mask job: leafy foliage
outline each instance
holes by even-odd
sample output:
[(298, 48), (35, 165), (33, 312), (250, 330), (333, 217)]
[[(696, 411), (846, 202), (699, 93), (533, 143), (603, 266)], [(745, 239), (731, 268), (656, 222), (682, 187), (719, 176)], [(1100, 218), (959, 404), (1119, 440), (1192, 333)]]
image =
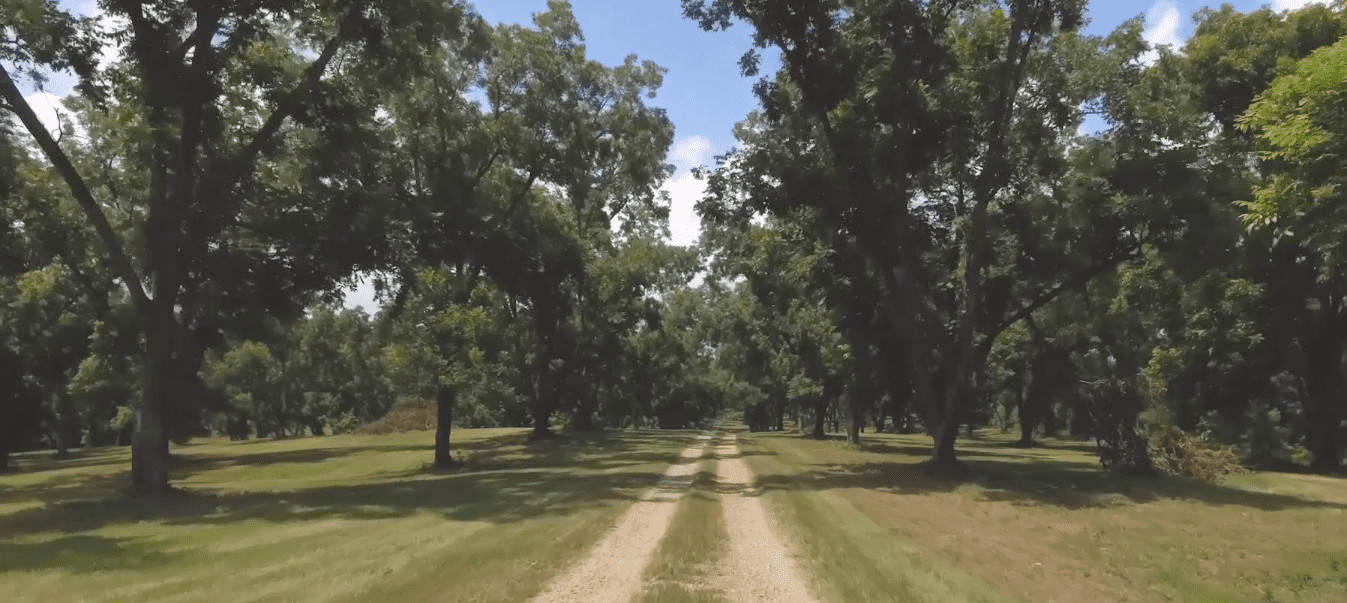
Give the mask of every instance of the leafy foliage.
[[(436, 428), (435, 464), (449, 465), (452, 426), (531, 425), (540, 438), (557, 428), (698, 427), (734, 411), (754, 430), (842, 431), (856, 444), (865, 428), (929, 433), (935, 469), (953, 469), (960, 429), (1019, 423), (1021, 447), (1057, 433), (1095, 441), (1107, 469), (1217, 477), (1234, 468), (1232, 449), (1252, 465), (1310, 462), (1323, 471), (1339, 470), (1347, 435), (1347, 276), (1343, 268), (1347, 21), (1341, 4), (1288, 12), (1203, 10), (1182, 53), (1148, 48), (1137, 19), (1104, 36), (1083, 35), (1084, 1), (917, 2), (684, 0), (684, 13), (709, 30), (742, 20), (754, 29), (755, 48), (740, 61), (761, 103), (735, 130), (739, 145), (704, 173), (703, 238), (694, 249), (668, 244), (667, 153), (674, 131), (666, 113), (651, 104), (666, 72), (634, 56), (610, 66), (591, 59), (570, 4), (555, 0), (528, 25), (489, 25), (459, 1), (174, 3), (109, 3), (105, 33), (50, 0), (0, 0), (0, 99), (18, 121), (0, 123), (0, 450), (132, 443), (134, 489), (159, 493), (168, 488), (169, 443), (212, 432), (238, 438)], [(65, 68), (80, 79), (54, 134), (39, 122), (17, 85)], [(356, 282), (372, 282), (380, 304), (374, 315), (333, 305)], [(781, 70), (759, 74), (762, 52), (780, 52)]]

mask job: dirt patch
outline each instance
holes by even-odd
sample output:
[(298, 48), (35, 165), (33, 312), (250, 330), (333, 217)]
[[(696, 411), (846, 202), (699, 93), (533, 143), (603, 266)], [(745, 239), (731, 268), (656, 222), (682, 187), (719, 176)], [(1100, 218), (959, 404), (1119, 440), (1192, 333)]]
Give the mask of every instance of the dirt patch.
[(437, 411), (433, 402), (426, 401), (419, 401), (398, 406), (392, 409), (389, 413), (379, 420), (363, 425), (357, 429), (356, 433), (363, 435), (383, 435), (435, 429), (437, 422)]

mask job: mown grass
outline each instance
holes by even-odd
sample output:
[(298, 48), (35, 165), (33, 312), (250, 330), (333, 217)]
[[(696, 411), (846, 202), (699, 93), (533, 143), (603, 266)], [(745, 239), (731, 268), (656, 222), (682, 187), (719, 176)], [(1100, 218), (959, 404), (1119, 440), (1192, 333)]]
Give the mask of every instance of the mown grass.
[(637, 599), (642, 603), (696, 603), (717, 602), (725, 600), (708, 578), (715, 570), (715, 565), (723, 556), (728, 538), (722, 507), (716, 492), (715, 466), (716, 460), (710, 447), (700, 462), (690, 490), (680, 501), (668, 531), (663, 538), (643, 576), (645, 589)]
[(433, 433), (236, 442), (211, 441), (175, 448), (174, 483), (184, 492), (156, 503), (123, 496), (130, 461), (126, 449), (97, 449), (58, 462), (45, 455), (20, 457), (17, 473), (0, 476), (0, 592), (7, 601), (68, 600), (230, 600), (398, 600), (513, 601), (528, 598), (596, 541), (640, 491), (652, 485), (692, 436), (685, 432), (617, 432), (528, 443), (525, 430), (455, 430), (455, 443), (465, 467), (448, 473), (427, 470)]
[(787, 433), (741, 434), (741, 445), (771, 504), (806, 559), (821, 596), (835, 601), (1053, 601), (1347, 601), (1347, 479), (1267, 472), (1236, 476), (1216, 485), (1175, 478), (1122, 478), (1100, 472), (1090, 444), (1050, 440), (1044, 448), (1025, 450), (1012, 447), (1010, 438), (987, 432), (959, 444), (968, 472), (956, 478), (934, 476), (925, 469), (929, 437), (867, 433), (859, 449), (835, 440), (818, 441)]

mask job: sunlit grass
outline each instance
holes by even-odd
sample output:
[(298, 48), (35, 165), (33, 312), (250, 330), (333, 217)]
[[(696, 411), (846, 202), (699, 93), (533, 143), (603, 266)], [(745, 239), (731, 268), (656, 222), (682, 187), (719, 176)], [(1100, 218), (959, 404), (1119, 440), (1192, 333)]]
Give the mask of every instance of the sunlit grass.
[(651, 486), (692, 436), (682, 432), (620, 432), (527, 443), (525, 430), (455, 430), (464, 469), (450, 472), (428, 471), (432, 433), (241, 442), (210, 441), (173, 449), (178, 461), (173, 481), (184, 493), (156, 503), (122, 496), (129, 460), (125, 449), (90, 450), (64, 461), (28, 456), (19, 459), (19, 472), (0, 477), (0, 590), (6, 600), (445, 600), (512, 601), (527, 598), (593, 544), (639, 491)]
[(959, 444), (969, 474), (956, 478), (934, 477), (924, 469), (930, 438), (914, 435), (867, 434), (859, 450), (837, 441), (814, 441), (791, 434), (753, 434), (740, 437), (747, 459), (760, 476), (770, 501), (804, 552), (823, 596), (838, 601), (887, 600), (926, 601), (971, 600), (1089, 601), (1136, 600), (1218, 601), (1222, 600), (1337, 601), (1347, 593), (1347, 479), (1265, 472), (1236, 476), (1217, 485), (1172, 478), (1120, 478), (1100, 472), (1090, 444), (1052, 440), (1043, 449), (1023, 450), (1010, 446), (1012, 438), (988, 432)]
[[(124, 449), (89, 450), (63, 462), (28, 454), (19, 459), (19, 472), (0, 477), (0, 591), (6, 600), (453, 600), (508, 601), (526, 599), (589, 550), (638, 493), (652, 485), (693, 435), (685, 432), (620, 432), (528, 444), (524, 430), (460, 430), (454, 434), (465, 468), (449, 472), (429, 471), (431, 433), (241, 442), (209, 441), (176, 449), (178, 497), (152, 503), (122, 496), (129, 460)], [(1219, 485), (1165, 478), (1118, 478), (1100, 472), (1087, 444), (1050, 440), (1044, 449), (1020, 450), (995, 433), (959, 444), (969, 474), (958, 478), (933, 477), (922, 468), (929, 441), (926, 437), (866, 434), (862, 448), (786, 434), (741, 434), (740, 447), (821, 598), (837, 601), (1158, 600), (1342, 600), (1347, 588), (1347, 482), (1339, 478), (1264, 472), (1236, 476)], [(706, 601), (724, 599), (710, 578), (724, 555), (726, 531), (708, 458), (646, 571), (645, 601)]]

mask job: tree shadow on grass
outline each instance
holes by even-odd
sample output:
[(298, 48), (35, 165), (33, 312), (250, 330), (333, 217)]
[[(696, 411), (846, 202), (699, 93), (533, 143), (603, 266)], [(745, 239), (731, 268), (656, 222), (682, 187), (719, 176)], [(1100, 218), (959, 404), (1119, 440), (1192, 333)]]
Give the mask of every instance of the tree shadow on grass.
[(369, 451), (370, 447), (351, 447), (331, 446), (327, 447), (225, 455), (174, 455), (173, 478), (178, 479), (183, 475), (191, 475), (224, 468), (287, 464), (317, 463)]
[(97, 473), (86, 473), (60, 477), (24, 486), (6, 487), (0, 490), (0, 504), (8, 504), (33, 502), (46, 505), (66, 500), (77, 500), (107, 497), (110, 492), (115, 492), (129, 481), (129, 468)]
[[(129, 482), (129, 459), (124, 457), (83, 462), (67, 458), (45, 468), (52, 473), (50, 477), (24, 486), (11, 487), (0, 491), (0, 503), (36, 502), (48, 505), (94, 498), (101, 499), (117, 492)], [(366, 451), (366, 447), (325, 447), (308, 449), (206, 456), (174, 453), (173, 459), (172, 479), (179, 480), (211, 471), (233, 467), (304, 463), (315, 463), (351, 455)], [(107, 470), (93, 473), (85, 472), (68, 475), (59, 472), (76, 467), (94, 466), (105, 466)]]
[(820, 465), (801, 473), (759, 475), (759, 485), (764, 490), (825, 490), (845, 488), (859, 488), (906, 494), (948, 493), (970, 485), (979, 488), (982, 499), (1024, 505), (1051, 506), (1069, 509), (1098, 508), (1130, 503), (1145, 503), (1164, 499), (1191, 500), (1210, 505), (1246, 506), (1269, 511), (1296, 509), (1347, 509), (1347, 504), (1309, 499), (1289, 495), (1261, 492), (1189, 479), (1163, 476), (1139, 477), (1115, 475), (1074, 462), (1040, 460), (992, 460), (981, 458), (965, 462), (964, 472), (956, 476), (933, 474), (924, 462), (891, 462), (839, 463)]
[(101, 448), (88, 451), (73, 452), (65, 458), (56, 458), (54, 452), (46, 451), (27, 453), (23, 456), (11, 459), (11, 474), (29, 474), (55, 470), (61, 470), (106, 465), (121, 462), (129, 462), (129, 446), (120, 448)]
[(746, 458), (756, 456), (776, 456), (777, 453), (765, 450), (749, 449), (740, 447), (737, 452), (730, 454), (725, 453), (708, 451), (707, 455), (712, 456), (717, 459), (729, 459)]
[[(879, 434), (870, 433), (861, 435), (860, 445), (852, 448), (867, 452), (912, 456), (924, 458), (931, 456), (932, 448), (930, 444), (909, 443), (905, 441), (895, 441), (895, 438), (924, 438), (921, 434), (911, 433), (901, 434), (885, 433)], [(1013, 447), (999, 440), (979, 439), (961, 439), (957, 455), (961, 457), (984, 457), (993, 458), (1006, 456), (1002, 449)], [(756, 432), (754, 437), (783, 438), (798, 438), (816, 442), (832, 442), (846, 445), (846, 436), (842, 434), (827, 434), (822, 438), (817, 438), (809, 434), (797, 434), (789, 432)], [(1063, 450), (1072, 448), (1065, 446), (1056, 446), (1054, 441), (1054, 446), (1039, 446), (1037, 450)]]
[(9, 572), (43, 570), (57, 568), (73, 573), (87, 573), (101, 571), (132, 569), (162, 565), (170, 559), (170, 555), (133, 539), (125, 538), (112, 538), (90, 535), (70, 535), (37, 542), (18, 542), (10, 540), (0, 540), (0, 573)]
[[(157, 499), (127, 499), (103, 481), (102, 497), (66, 499), (53, 495), (42, 506), (0, 516), (0, 540), (32, 532), (81, 532), (109, 525), (145, 521), (176, 525), (224, 525), (251, 520), (282, 522), (335, 519), (378, 520), (431, 512), (453, 520), (510, 523), (546, 515), (566, 515), (586, 508), (632, 500), (657, 483), (662, 471), (629, 467), (675, 461), (682, 444), (692, 440), (688, 432), (653, 434), (612, 433), (572, 438), (537, 449), (521, 445), (509, 436), (466, 442), (463, 448), (499, 453), (495, 460), (449, 474), (415, 469), (377, 474), (360, 483), (233, 494), (213, 494), (196, 489)], [(311, 457), (289, 452), (258, 454), (277, 462)], [(210, 467), (213, 463), (187, 464), (179, 469), (185, 477)], [(125, 474), (108, 477), (124, 484)], [(365, 447), (353, 446), (354, 454)]]

